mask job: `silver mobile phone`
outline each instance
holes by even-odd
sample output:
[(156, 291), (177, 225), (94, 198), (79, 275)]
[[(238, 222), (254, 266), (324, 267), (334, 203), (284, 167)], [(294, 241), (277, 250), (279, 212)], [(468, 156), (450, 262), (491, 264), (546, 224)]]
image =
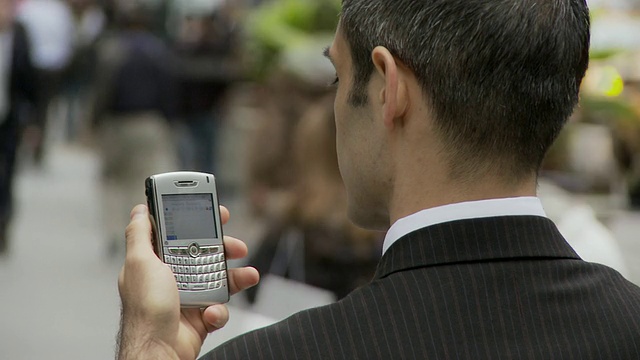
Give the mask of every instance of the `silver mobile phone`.
[(154, 245), (157, 256), (172, 269), (179, 291), (181, 307), (204, 307), (214, 304), (227, 302), (229, 298), (227, 271), (219, 206), (214, 175), (196, 172), (171, 172), (151, 176), (145, 180), (145, 191), (153, 228)]

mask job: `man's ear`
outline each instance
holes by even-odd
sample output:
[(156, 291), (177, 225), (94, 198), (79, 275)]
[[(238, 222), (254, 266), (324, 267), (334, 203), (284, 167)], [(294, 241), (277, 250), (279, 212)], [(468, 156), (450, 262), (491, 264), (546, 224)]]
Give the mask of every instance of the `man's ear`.
[(372, 51), (372, 60), (377, 72), (384, 80), (384, 86), (380, 93), (378, 100), (382, 103), (384, 120), (385, 125), (390, 129), (398, 125), (397, 121), (401, 121), (406, 111), (408, 103), (406, 85), (403, 79), (402, 71), (399, 69), (400, 65), (392, 54), (385, 47), (379, 46)]

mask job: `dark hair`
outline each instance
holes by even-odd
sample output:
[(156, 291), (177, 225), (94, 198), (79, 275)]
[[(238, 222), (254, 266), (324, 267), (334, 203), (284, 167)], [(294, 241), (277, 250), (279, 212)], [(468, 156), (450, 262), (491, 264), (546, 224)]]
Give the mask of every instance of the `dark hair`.
[(340, 28), (350, 46), (354, 67), (354, 84), (349, 100), (356, 107), (368, 102), (365, 90), (374, 69), (370, 52), (377, 46), (384, 46), (414, 73), (422, 87), (451, 160), (453, 177), (460, 179), (492, 169), (502, 171), (507, 180), (518, 180), (538, 170), (546, 152), (559, 133), (578, 101), (579, 88), (588, 65), (589, 49), (589, 12), (584, 0), (344, 0)]

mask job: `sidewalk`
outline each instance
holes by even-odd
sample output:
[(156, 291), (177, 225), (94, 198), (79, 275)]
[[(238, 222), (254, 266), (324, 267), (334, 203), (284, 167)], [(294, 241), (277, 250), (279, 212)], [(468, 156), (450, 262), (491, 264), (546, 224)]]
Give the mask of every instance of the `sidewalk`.
[(119, 320), (119, 301), (116, 282), (121, 263), (106, 259), (101, 227), (97, 172), (98, 164), (94, 156), (84, 150), (62, 146), (52, 149), (44, 169), (21, 169), (16, 182), (16, 211), (9, 255), (0, 259), (0, 280), (3, 290), (0, 294), (0, 348), (4, 359), (34, 359), (45, 358), (68, 359), (112, 359)]

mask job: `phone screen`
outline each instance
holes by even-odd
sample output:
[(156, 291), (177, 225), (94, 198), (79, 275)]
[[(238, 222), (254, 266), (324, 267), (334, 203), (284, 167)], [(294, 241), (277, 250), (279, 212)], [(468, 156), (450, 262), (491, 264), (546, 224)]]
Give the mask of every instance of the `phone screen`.
[(170, 195), (162, 195), (163, 209), (165, 224), (166, 240), (186, 240), (209, 239), (218, 237), (215, 217), (214, 204), (212, 194), (172, 194)]

